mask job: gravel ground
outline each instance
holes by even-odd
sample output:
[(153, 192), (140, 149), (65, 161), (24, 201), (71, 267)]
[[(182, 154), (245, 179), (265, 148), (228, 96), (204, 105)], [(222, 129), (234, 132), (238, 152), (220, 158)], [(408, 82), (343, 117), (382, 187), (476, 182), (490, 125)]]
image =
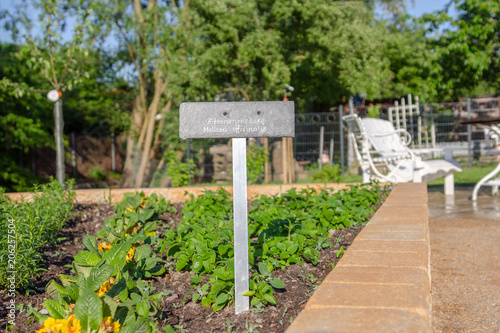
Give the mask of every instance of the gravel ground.
[(433, 313), (433, 332), (500, 332), (500, 221), (487, 219), (460, 219), (430, 218), (431, 247), (432, 291)]

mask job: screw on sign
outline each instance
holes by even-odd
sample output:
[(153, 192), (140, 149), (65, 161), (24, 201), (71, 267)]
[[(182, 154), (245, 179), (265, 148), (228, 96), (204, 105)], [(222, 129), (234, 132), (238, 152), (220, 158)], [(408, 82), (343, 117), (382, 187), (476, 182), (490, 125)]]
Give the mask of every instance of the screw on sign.
[(234, 225), (234, 256), (235, 278), (235, 312), (238, 314), (249, 310), (249, 297), (243, 295), (249, 288), (248, 241), (247, 183), (246, 150), (246, 138), (271, 137), (295, 137), (294, 103), (289, 101), (271, 102), (187, 102), (180, 104), (180, 121), (179, 134), (182, 139), (203, 138), (232, 138), (233, 174), (233, 203)]

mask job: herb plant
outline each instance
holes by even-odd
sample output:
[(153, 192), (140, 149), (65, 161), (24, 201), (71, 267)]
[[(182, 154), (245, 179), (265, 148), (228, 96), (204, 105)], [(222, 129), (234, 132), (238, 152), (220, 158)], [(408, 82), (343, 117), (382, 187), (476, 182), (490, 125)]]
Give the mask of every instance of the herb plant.
[(0, 288), (9, 283), (7, 279), (12, 271), (17, 272), (14, 281), (16, 289), (25, 289), (29, 287), (29, 282), (32, 277), (37, 276), (42, 269), (40, 265), (42, 258), (41, 248), (48, 243), (54, 243), (57, 239), (57, 235), (66, 222), (73, 208), (74, 193), (73, 188), (74, 181), (67, 182), (66, 189), (53, 179), (49, 184), (34, 187), (34, 194), (32, 202), (23, 201), (19, 203), (11, 201), (6, 196), (0, 195), (0, 207), (2, 214), (0, 221), (0, 244), (9, 245), (0, 247)]
[[(287, 287), (282, 281), (271, 276), (274, 271), (291, 265), (307, 262), (317, 265), (320, 249), (333, 246), (329, 239), (329, 230), (346, 228), (352, 225), (366, 223), (369, 217), (374, 211), (374, 206), (387, 188), (376, 185), (352, 186), (350, 190), (343, 190), (333, 194), (325, 189), (318, 192), (312, 189), (307, 189), (298, 193), (294, 188), (283, 195), (271, 197), (262, 196), (251, 203), (249, 214), (249, 259), (251, 266), (250, 290), (244, 294), (252, 297), (252, 305), (275, 304), (274, 290)], [(176, 230), (172, 229), (164, 234), (157, 249), (158, 253), (164, 253), (169, 259), (174, 261), (178, 271), (193, 271), (191, 287), (193, 301), (200, 301), (205, 307), (212, 307), (215, 312), (233, 302), (234, 297), (233, 230), (232, 202), (227, 191), (221, 189), (216, 192), (210, 191), (196, 198), (192, 196), (185, 204), (182, 214), (182, 220)]]
[(173, 207), (163, 199), (154, 194), (148, 197), (141, 193), (125, 195), (124, 199), (116, 206), (115, 215), (110, 219), (106, 219), (104, 227), (97, 233), (98, 237), (88, 235), (83, 238), (85, 249), (76, 254), (72, 263), (72, 275), (59, 275), (60, 284), (52, 280), (45, 289), (52, 299), (43, 302), (49, 316), (44, 315), (33, 309), (30, 314), (36, 316), (42, 326), (41, 331), (49, 331), (53, 325), (72, 323), (86, 332), (155, 332), (157, 327), (156, 318), (162, 300), (170, 291), (154, 293), (155, 289), (145, 279), (165, 272), (161, 259), (156, 257), (152, 249), (156, 242), (156, 219), (163, 214), (176, 211)]

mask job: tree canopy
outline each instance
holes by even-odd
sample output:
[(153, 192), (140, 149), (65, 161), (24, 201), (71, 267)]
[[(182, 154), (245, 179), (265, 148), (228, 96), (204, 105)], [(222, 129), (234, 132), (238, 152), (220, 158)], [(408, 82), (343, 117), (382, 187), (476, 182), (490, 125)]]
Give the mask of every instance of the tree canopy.
[[(458, 14), (455, 18), (446, 9), (415, 19), (406, 14), (406, 0), (329, 1), (315, 0), (31, 0), (20, 2), (38, 10), (42, 35), (31, 34), (34, 28), (23, 8), (3, 16), (7, 27), (17, 36), (17, 45), (1, 45), (0, 94), (2, 101), (0, 126), (6, 134), (2, 139), (2, 151), (0, 185), (13, 189), (24, 189), (32, 180), (29, 168), (19, 169), (23, 154), (52, 144), (53, 123), (50, 104), (44, 96), (50, 88), (64, 91), (66, 132), (81, 132), (90, 127), (109, 133), (123, 133), (127, 138), (127, 155), (123, 178), (127, 186), (148, 186), (156, 176), (165, 171), (166, 149), (176, 148), (182, 157), (175, 121), (179, 104), (184, 101), (247, 100), (282, 100), (287, 83), (296, 89), (287, 96), (295, 101), (298, 112), (325, 111), (348, 100), (350, 96), (358, 94), (369, 100), (398, 98), (409, 93), (434, 101), (480, 93), (498, 93), (500, 81), (499, 2), (495, 1), (451, 0)], [(387, 14), (379, 18), (375, 8), (381, 8)]]
[(428, 40), (435, 55), (433, 64), (435, 69), (429, 77), (429, 83), (434, 90), (434, 95), (443, 98), (449, 97), (453, 98), (462, 97), (469, 93), (477, 91), (491, 93), (498, 93), (500, 84), (500, 2), (496, 1), (466, 0), (454, 0), (449, 2), (454, 5), (459, 17), (454, 18), (448, 14), (448, 9), (424, 16), (422, 21), (429, 24), (429, 31), (435, 32), (444, 26), (443, 32), (437, 33), (435, 37)]

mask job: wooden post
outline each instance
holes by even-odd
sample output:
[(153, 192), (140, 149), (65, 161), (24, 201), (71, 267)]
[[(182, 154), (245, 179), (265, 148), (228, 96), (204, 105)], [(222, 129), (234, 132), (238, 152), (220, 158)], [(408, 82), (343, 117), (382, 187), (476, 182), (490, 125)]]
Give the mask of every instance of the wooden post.
[(321, 126), (320, 129), (320, 135), (319, 152), (319, 159), (318, 163), (319, 165), (319, 169), (322, 169), (322, 160), (324, 141), (324, 126)]
[[(422, 146), (422, 118), (420, 113), (419, 98), (420, 97), (416, 96), (416, 110), (418, 117), (417, 125), (418, 139), (418, 143), (420, 149)], [(427, 129), (425, 129), (425, 133), (427, 136)], [(427, 142), (427, 137), (426, 140)]]
[(293, 138), (289, 137), (288, 139), (287, 137), (288, 142), (287, 146), (288, 150), (288, 161), (289, 165), (287, 169), (288, 169), (289, 177), (289, 183), (293, 183), (295, 180), (294, 164), (293, 145)]
[(266, 160), (265, 164), (264, 165), (264, 183), (269, 183), (270, 179), (270, 172), (269, 153), (269, 141), (267, 137), (263, 138), (263, 144), (265, 152)]
[(398, 109), (399, 104), (397, 100), (395, 102), (396, 123), (396, 129), (399, 130), (400, 128), (400, 123), (399, 108)]
[(403, 127), (406, 131), (407, 130), (407, 126), (406, 113), (406, 108), (405, 99), (403, 98), (401, 99), (402, 103), (402, 115)]

